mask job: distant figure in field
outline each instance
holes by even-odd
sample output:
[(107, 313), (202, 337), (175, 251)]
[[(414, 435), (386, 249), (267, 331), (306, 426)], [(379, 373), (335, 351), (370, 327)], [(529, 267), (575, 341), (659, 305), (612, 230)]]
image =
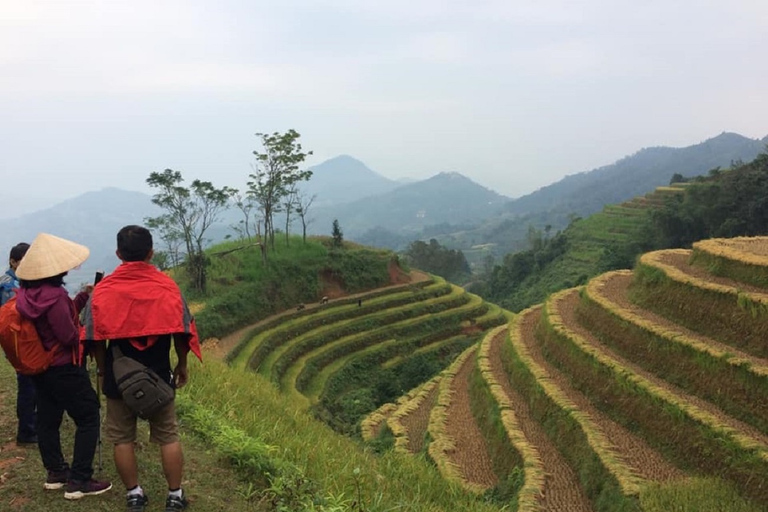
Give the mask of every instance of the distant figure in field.
[(358, 307), (361, 307), (362, 305), (362, 299), (358, 299)]
[(302, 303), (301, 303), (297, 306), (296, 310), (298, 311), (302, 311), (301, 310), (305, 309), (305, 305)]
[(327, 304), (329, 300), (330, 299), (326, 296), (323, 296), (321, 300), (321, 304)]

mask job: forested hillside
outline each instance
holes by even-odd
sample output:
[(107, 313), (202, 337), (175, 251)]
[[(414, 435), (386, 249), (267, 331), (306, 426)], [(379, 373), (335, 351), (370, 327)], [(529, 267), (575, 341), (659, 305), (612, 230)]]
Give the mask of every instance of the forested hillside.
[(636, 257), (644, 251), (675, 247), (689, 247), (695, 241), (712, 237), (768, 234), (768, 153), (763, 153), (751, 162), (727, 171), (714, 170), (706, 177), (695, 179), (677, 189), (663, 187), (647, 197), (631, 201), (620, 207), (608, 206), (602, 212), (584, 219), (576, 219), (565, 229), (553, 235), (535, 229), (529, 233), (530, 249), (509, 255), (480, 281), (472, 287), (472, 291), (513, 311), (519, 311), (542, 300), (550, 293), (586, 282), (590, 278), (608, 270), (632, 268)]

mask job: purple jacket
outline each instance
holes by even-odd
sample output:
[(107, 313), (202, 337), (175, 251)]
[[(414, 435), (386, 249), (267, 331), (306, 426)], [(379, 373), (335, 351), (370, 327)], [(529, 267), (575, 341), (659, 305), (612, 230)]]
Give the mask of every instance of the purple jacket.
[(74, 300), (70, 299), (65, 289), (60, 286), (56, 287), (44, 284), (37, 288), (20, 288), (17, 292), (17, 310), (23, 317), (32, 320), (44, 345), (47, 350), (55, 350), (52, 366), (60, 366), (68, 364), (78, 364), (80, 357), (79, 327), (76, 321), (76, 315), (85, 305), (89, 296), (84, 292), (79, 293)]

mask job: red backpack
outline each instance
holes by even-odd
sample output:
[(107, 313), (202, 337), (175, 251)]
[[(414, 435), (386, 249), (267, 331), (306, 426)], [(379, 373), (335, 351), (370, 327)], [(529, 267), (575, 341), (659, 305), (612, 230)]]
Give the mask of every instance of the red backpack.
[(0, 309), (0, 343), (7, 358), (18, 373), (25, 375), (35, 375), (47, 370), (53, 361), (54, 351), (47, 351), (44, 347), (42, 342), (32, 321), (21, 316), (16, 307), (16, 297), (11, 297)]

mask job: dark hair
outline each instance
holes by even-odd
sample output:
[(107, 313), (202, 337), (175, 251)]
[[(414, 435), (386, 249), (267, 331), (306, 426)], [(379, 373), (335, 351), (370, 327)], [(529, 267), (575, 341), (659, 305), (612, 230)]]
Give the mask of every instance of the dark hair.
[(153, 247), (153, 242), (151, 234), (149, 230), (141, 226), (133, 225), (129, 225), (122, 228), (117, 235), (117, 250), (123, 260), (132, 262), (145, 260)]
[(22, 242), (16, 245), (11, 249), (9, 258), (16, 261), (20, 261), (25, 255), (30, 246), (30, 244)]
[(62, 286), (64, 285), (64, 278), (69, 272), (65, 272), (55, 276), (34, 280), (26, 280), (20, 279), (19, 282), (21, 288), (29, 289), (27, 288), (38, 288), (44, 284), (48, 284), (55, 287)]

